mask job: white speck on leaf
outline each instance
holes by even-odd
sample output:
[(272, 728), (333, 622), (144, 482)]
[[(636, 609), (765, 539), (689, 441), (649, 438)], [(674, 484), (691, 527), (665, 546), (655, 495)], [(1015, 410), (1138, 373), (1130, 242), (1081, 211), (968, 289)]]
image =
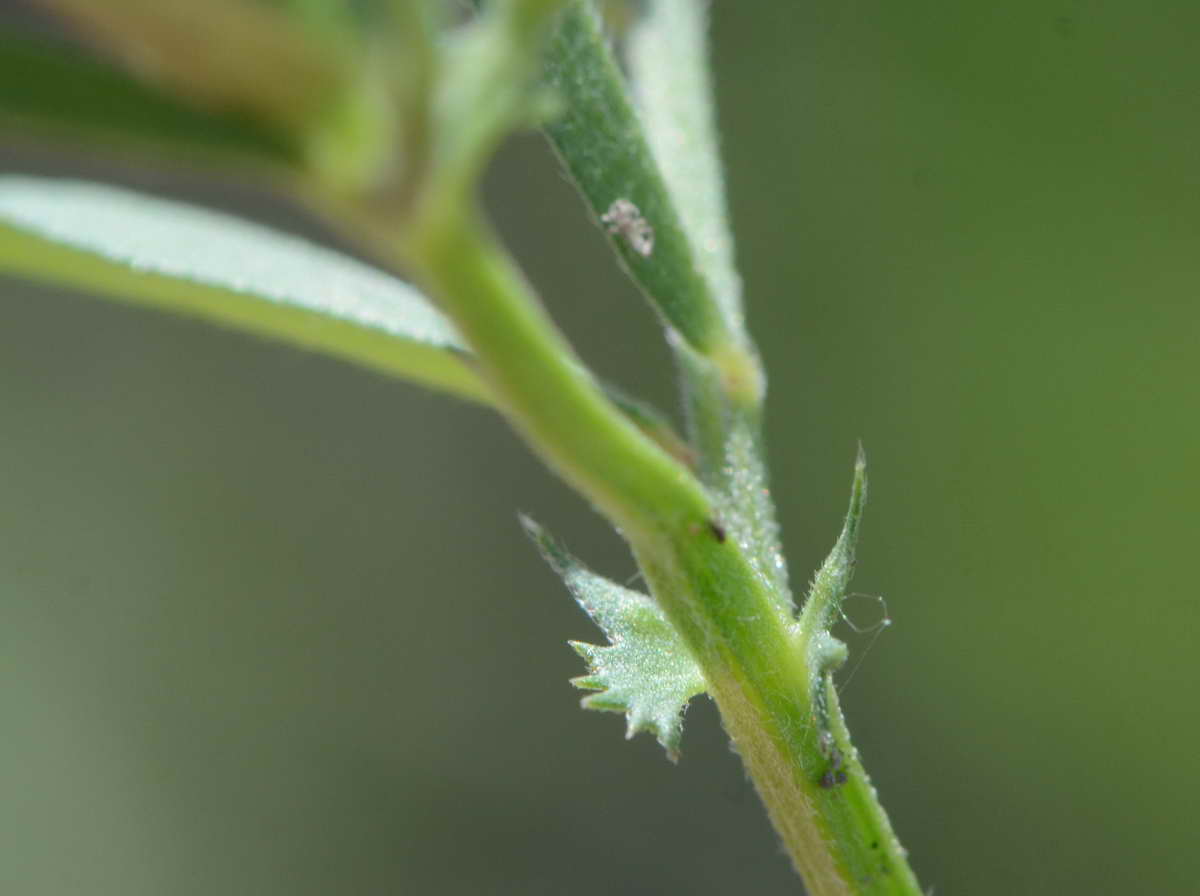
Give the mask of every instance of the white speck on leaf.
[(609, 234), (618, 234), (624, 237), (633, 251), (645, 257), (649, 257), (653, 251), (654, 241), (654, 231), (633, 202), (625, 198), (618, 198), (612, 202), (606, 213), (601, 216), (601, 221), (606, 224)]

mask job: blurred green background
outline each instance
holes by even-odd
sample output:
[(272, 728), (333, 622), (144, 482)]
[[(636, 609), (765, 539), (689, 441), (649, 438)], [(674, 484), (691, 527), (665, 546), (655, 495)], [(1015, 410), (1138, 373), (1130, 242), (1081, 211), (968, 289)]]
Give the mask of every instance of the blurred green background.
[[(729, 190), (751, 321), (771, 375), (769, 445), (792, 578), (802, 583), (833, 543), (859, 437), (871, 461), (872, 488), (856, 589), (885, 596), (893, 620), (843, 691), (855, 738), (924, 885), (941, 894), (1194, 893), (1200, 866), (1191, 825), (1200, 796), (1195, 545), (1200, 487), (1200, 5), (1179, 2), (716, 3), (714, 43)], [(6, 280), (0, 281), (0, 892), (13, 894), (792, 893), (800, 889), (706, 699), (690, 709), (678, 768), (645, 735), (626, 745), (619, 717), (581, 712), (567, 678), (582, 671), (565, 640), (599, 636), (523, 538), (514, 514), (531, 512), (596, 567), (624, 581), (634, 567), (604, 523), (536, 463), (495, 415), (315, 356), (187, 322)], [(673, 407), (670, 365), (652, 317), (625, 282), (539, 138), (507, 146), (489, 177), (489, 204), (556, 317), (594, 367), (631, 390)], [(312, 222), (244, 187), (24, 148), (3, 155), (6, 170), (80, 173), (232, 209), (301, 233), (320, 234)], [(849, 610), (871, 622), (877, 607), (859, 600)], [(871, 639), (850, 634), (853, 664)]]

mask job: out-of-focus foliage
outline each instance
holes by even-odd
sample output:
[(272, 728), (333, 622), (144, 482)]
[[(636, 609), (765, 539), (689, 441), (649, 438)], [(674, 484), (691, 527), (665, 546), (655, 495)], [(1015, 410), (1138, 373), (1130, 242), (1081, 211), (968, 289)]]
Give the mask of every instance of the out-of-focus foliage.
[(288, 136), (263, 123), (186, 104), (107, 62), (68, 49), (63, 43), (25, 34), (0, 34), (0, 121), (9, 135), (31, 143), (38, 141), (63, 142), (95, 152), (115, 154), (131, 152), (188, 162), (235, 163), (267, 169), (286, 168), (300, 163), (300, 149)]

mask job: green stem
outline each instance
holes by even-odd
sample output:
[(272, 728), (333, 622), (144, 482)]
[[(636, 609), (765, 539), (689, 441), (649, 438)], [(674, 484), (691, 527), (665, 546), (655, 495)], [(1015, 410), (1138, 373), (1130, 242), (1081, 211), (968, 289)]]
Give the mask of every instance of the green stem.
[[(739, 488), (763, 492), (758, 479), (716, 478), (711, 491), (628, 420), (607, 398), (550, 321), (517, 268), (479, 217), (472, 196), (484, 159), (521, 109), (525, 51), (555, 7), (544, 0), (493, 6), (469, 38), (472, 52), (452, 75), (436, 114), (436, 162), (401, 236), (381, 229), (377, 241), (408, 261), (471, 346), (498, 405), (544, 460), (600, 509), (626, 537), (658, 603), (699, 664), (731, 736), (810, 893), (915, 896), (920, 892), (848, 738), (832, 684), (832, 670), (845, 651), (814, 652), (797, 626), (779, 581), (763, 570), (761, 535), (748, 524), (730, 538), (716, 515), (721, 507), (756, 512)], [(679, 287), (689, 300), (659, 305), (696, 361), (696, 383), (708, 378), (707, 391), (691, 389), (712, 430), (710, 443), (697, 446), (743, 465), (756, 463), (761, 376), (748, 391), (731, 373), (739, 357), (757, 372), (757, 360), (699, 277), (688, 279), (688, 242), (680, 229), (678, 267), (652, 296), (660, 299)], [(600, 120), (590, 137), (575, 133), (578, 144), (559, 145), (569, 164), (577, 164), (590, 139), (617, 151), (609, 121)], [(582, 4), (568, 0), (559, 39), (574, 26), (594, 28), (580, 52), (596, 46), (595, 22)], [(624, 159), (625, 187), (657, 176), (653, 160), (645, 153)], [(657, 257), (673, 208), (664, 187), (663, 218), (655, 218)], [(592, 207), (631, 193), (597, 194)], [(649, 203), (653, 195), (634, 191), (631, 195)], [(638, 138), (636, 126), (619, 136)]]
[(708, 531), (712, 503), (688, 470), (650, 439), (611, 403), (536, 302), (522, 276), (472, 210), (458, 208), (436, 218), (427, 218), (408, 244), (408, 257), (414, 261), (424, 283), (455, 321), (467, 342), (473, 347), (482, 373), (496, 393), (498, 403), (539, 454), (620, 527)]
[[(684, 540), (632, 539), (635, 554), (658, 603), (682, 635), (703, 670), (726, 727), (810, 894), (871, 894), (875, 896), (918, 896), (921, 890), (850, 739), (833, 682), (833, 672), (845, 658), (845, 647), (824, 630), (803, 630), (777, 612), (769, 592), (741, 552), (724, 545)], [(865, 470), (860, 457), (846, 529), (817, 579), (810, 604), (826, 615), (837, 607), (853, 569), (853, 544), (865, 495)]]
[[(609, 517), (625, 534), (655, 597), (700, 664), (730, 734), (796, 866), (814, 896), (837, 894), (916, 894), (920, 891), (847, 735), (826, 665), (814, 665), (762, 576), (739, 547), (710, 526), (713, 505), (698, 482), (612, 406), (566, 346), (511, 263), (470, 211), (427, 219), (419, 239), (411, 244), (425, 281), (459, 325), (508, 417), (544, 459)], [(829, 737), (844, 760), (845, 782), (825, 787), (830, 764)]]

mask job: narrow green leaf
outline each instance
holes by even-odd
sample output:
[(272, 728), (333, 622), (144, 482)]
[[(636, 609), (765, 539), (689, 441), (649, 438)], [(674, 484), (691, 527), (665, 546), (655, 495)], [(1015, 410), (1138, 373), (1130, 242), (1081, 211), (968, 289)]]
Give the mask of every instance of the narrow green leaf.
[(4, 176), (0, 180), (0, 271), (72, 286), (107, 297), (199, 317), (262, 336), (279, 339), (486, 403), (489, 394), (452, 325), (407, 284), (346, 256), (230, 216), (92, 183)]
[(718, 520), (741, 550), (762, 581), (770, 584), (769, 595), (784, 624), (793, 622), (796, 608), (792, 596), (761, 445), (761, 426), (755, 413), (741, 408), (729, 408), (723, 397), (720, 373), (713, 364), (676, 338), (672, 344), (684, 385), (684, 401), (688, 424), (688, 432), (701, 478), (713, 496)]
[(736, 421), (730, 430), (726, 450), (726, 468), (713, 491), (720, 521), (751, 563), (758, 574), (771, 584), (770, 592), (773, 600), (789, 620), (795, 611), (788, 582), (787, 569), (767, 480), (767, 473), (750, 427), (742, 421)]
[(810, 644), (824, 645), (832, 650), (830, 658), (836, 660), (835, 654), (844, 653), (844, 646), (834, 642), (827, 634), (841, 605), (854, 572), (856, 549), (862, 514), (867, 495), (867, 479), (865, 455), (860, 444), (856, 460), (850, 501), (842, 530), (832, 550), (815, 575), (798, 624), (801, 637), (808, 639)]
[(301, 148), (276, 129), (239, 117), (191, 106), (139, 81), (119, 69), (57, 43), (5, 34), (0, 35), (0, 126), (23, 139), (55, 140), (61, 145), (90, 153), (101, 151), (141, 154), (190, 163), (220, 163), (292, 168), (300, 164)]
[(522, 516), (523, 526), (554, 570), (562, 577), (572, 594), (610, 640), (610, 646), (600, 646), (574, 641), (568, 643), (586, 660), (590, 673), (571, 680), (580, 689), (596, 691), (581, 700), (584, 708), (625, 713), (627, 720), (627, 739), (640, 731), (651, 731), (673, 761), (678, 759), (682, 728), (682, 714), (688, 700), (707, 689), (704, 677), (685, 645), (660, 608), (650, 597), (620, 586), (586, 569), (539, 525)]
[(643, 13), (629, 33), (627, 48), (631, 87), (650, 146), (688, 234), (699, 265), (725, 315), (741, 326), (741, 282), (735, 267), (732, 236), (729, 227), (721, 162), (719, 155), (707, 48), (708, 4), (697, 0), (646, 0)]
[[(730, 339), (725, 319), (696, 263), (683, 224), (654, 158), (616, 62), (604, 38), (602, 22), (590, 3), (574, 0), (566, 5), (546, 53), (545, 83), (563, 99), (563, 113), (546, 124), (546, 132), (598, 222), (604, 224), (628, 270), (663, 318), (703, 355)], [(620, 201), (628, 202), (633, 212), (621, 216)], [(636, 236), (647, 228), (652, 236), (649, 244)], [(645, 227), (632, 228), (639, 220)]]

